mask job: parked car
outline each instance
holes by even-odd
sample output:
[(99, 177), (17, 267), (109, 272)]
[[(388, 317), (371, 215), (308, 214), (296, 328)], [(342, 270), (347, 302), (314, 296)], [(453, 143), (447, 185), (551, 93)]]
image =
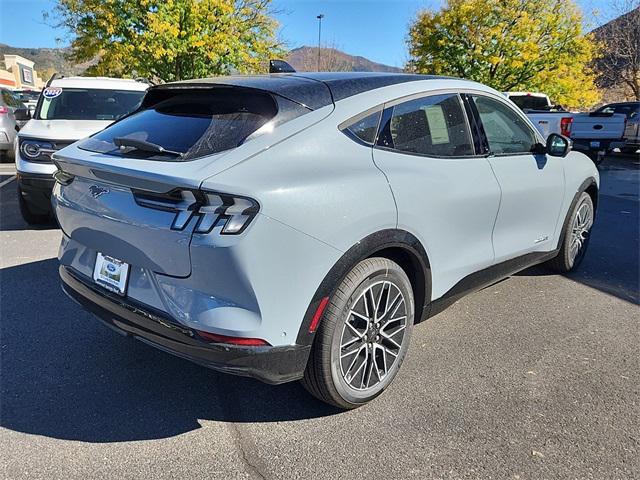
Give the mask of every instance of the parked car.
[(94, 135), (53, 154), (58, 169), (52, 201), (63, 235), (59, 256), (62, 285), (66, 293), (113, 328), (163, 350), (220, 371), (277, 383), (300, 380), (313, 395), (340, 408), (353, 408), (372, 400), (390, 385), (405, 358), (414, 324), (440, 311), (466, 294), (541, 261), (561, 273), (575, 269), (584, 257), (596, 209), (599, 180), (597, 169), (585, 155), (571, 151), (568, 139), (554, 133), (544, 140), (524, 114), (496, 91), (478, 83), (442, 77), (383, 73), (295, 73), (288, 75), (227, 77), (171, 83), (150, 88), (137, 112)]
[(40, 94), (40, 92), (35, 90), (18, 90), (14, 92), (26, 106), (29, 110), (32, 115), (35, 111)]
[(627, 120), (623, 138), (623, 144), (620, 148), (623, 153), (636, 153), (640, 148), (640, 102), (620, 102), (605, 105), (595, 111), (605, 114), (621, 114), (625, 115)]
[(551, 109), (554, 107), (549, 98), (546, 94), (535, 92), (504, 92), (504, 95), (518, 106), (522, 111), (531, 110), (546, 110)]
[(30, 117), (29, 111), (10, 90), (4, 88), (0, 88), (0, 161), (7, 159), (12, 159), (14, 152), (14, 146), (17, 133), (20, 128)]
[(53, 152), (80, 139), (103, 129), (114, 121), (130, 113), (138, 107), (148, 84), (132, 80), (97, 77), (54, 77), (43, 91), (33, 118), (20, 132), (16, 152), (17, 179), (20, 210), (25, 221), (30, 224), (41, 224), (51, 221), (52, 213), (50, 199), (54, 181), (52, 175), (56, 169), (51, 157)]
[(557, 133), (571, 138), (574, 143), (573, 148), (586, 154), (598, 165), (604, 156), (616, 148), (622, 148), (624, 144), (623, 137), (626, 124), (625, 116), (613, 111), (602, 108), (590, 113), (578, 113), (570, 112), (559, 106), (553, 106), (547, 95), (528, 92), (504, 92), (506, 96), (522, 109), (545, 138), (552, 133)]
[(628, 119), (623, 139), (624, 140), (624, 144), (621, 150), (624, 153), (630, 154), (637, 153), (640, 148), (640, 114), (635, 113)]
[(545, 139), (552, 133), (557, 133), (570, 138), (574, 114), (566, 111), (563, 107), (553, 105), (546, 94), (531, 92), (504, 92), (505, 96), (519, 107), (529, 118), (544, 137)]

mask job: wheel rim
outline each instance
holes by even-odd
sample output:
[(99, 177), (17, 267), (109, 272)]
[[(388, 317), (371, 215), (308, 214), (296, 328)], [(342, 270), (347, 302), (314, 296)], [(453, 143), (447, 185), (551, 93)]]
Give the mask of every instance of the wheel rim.
[(579, 208), (575, 216), (572, 227), (570, 250), (569, 251), (570, 258), (572, 265), (584, 253), (590, 230), (593, 223), (593, 213), (589, 203), (583, 203)]
[(363, 391), (374, 388), (387, 378), (399, 355), (404, 341), (407, 322), (406, 302), (403, 294), (397, 286), (389, 281), (381, 281), (368, 286), (351, 306), (343, 326), (340, 342), (340, 364), (342, 377), (348, 386), (356, 390)]

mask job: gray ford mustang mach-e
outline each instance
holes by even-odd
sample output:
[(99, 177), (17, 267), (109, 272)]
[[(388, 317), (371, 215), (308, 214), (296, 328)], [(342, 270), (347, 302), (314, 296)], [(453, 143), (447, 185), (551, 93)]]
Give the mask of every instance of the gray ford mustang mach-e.
[(499, 93), (481, 84), (457, 79), (416, 75), (345, 73), (289, 74), (242, 76), (178, 82), (150, 88), (137, 111), (96, 134), (54, 153), (57, 180), (52, 202), (64, 235), (59, 253), (61, 282), (67, 294), (114, 328), (161, 349), (215, 369), (277, 383), (301, 379), (312, 395), (341, 408), (352, 408), (372, 400), (390, 384), (405, 358), (413, 326), (463, 296), (531, 265), (544, 262), (562, 273), (575, 268), (584, 256), (596, 209), (599, 178), (589, 158), (571, 150), (570, 140), (555, 134), (544, 140), (518, 108)]

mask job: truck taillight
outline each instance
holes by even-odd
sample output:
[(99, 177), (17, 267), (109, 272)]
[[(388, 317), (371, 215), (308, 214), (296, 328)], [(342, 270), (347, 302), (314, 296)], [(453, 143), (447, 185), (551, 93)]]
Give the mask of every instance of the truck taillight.
[(560, 131), (561, 135), (568, 137), (570, 136), (572, 123), (573, 123), (573, 118), (571, 117), (563, 117), (560, 121)]
[(8, 107), (4, 106), (0, 106), (0, 115), (3, 115), (9, 113), (9, 111)]

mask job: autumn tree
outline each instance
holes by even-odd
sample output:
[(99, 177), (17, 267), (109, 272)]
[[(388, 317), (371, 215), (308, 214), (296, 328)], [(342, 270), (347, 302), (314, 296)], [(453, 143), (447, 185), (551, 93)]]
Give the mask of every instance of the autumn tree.
[(457, 76), (478, 81), (501, 91), (538, 91), (546, 93), (557, 103), (570, 107), (590, 106), (599, 100), (599, 95), (594, 83), (594, 75), (589, 66), (596, 52), (596, 44), (582, 32), (582, 15), (572, 0), (449, 0), (440, 11), (421, 11), (410, 27), (408, 42), (410, 58), (406, 68), (414, 72)]
[(613, 3), (612, 8), (619, 16), (594, 31), (595, 35), (604, 47), (596, 60), (595, 67), (599, 76), (599, 83), (604, 87), (611, 87), (620, 86), (625, 90), (626, 96), (640, 101), (640, 0), (618, 0)]
[(232, 72), (247, 73), (266, 71), (268, 59), (283, 54), (275, 35), (277, 23), (270, 14), (270, 0), (57, 0), (57, 4), (49, 19), (56, 19), (57, 25), (67, 28), (72, 37), (71, 61), (82, 62), (98, 59), (88, 68), (88, 73), (96, 75), (139, 76), (162, 81), (169, 81), (227, 74)]

